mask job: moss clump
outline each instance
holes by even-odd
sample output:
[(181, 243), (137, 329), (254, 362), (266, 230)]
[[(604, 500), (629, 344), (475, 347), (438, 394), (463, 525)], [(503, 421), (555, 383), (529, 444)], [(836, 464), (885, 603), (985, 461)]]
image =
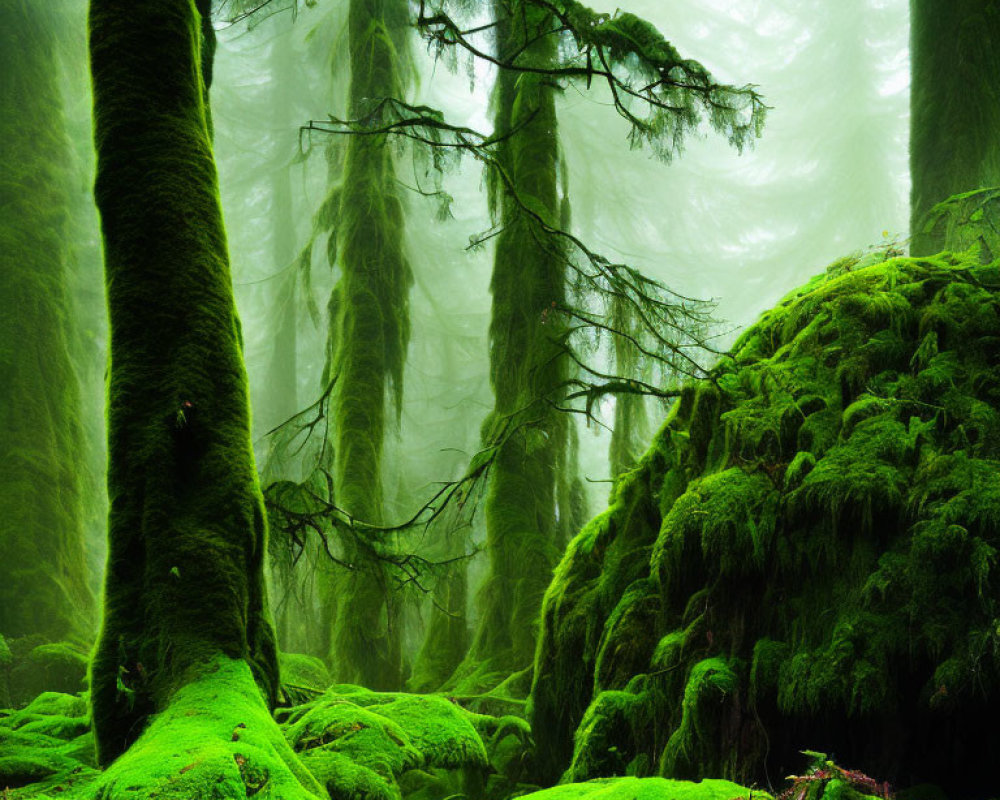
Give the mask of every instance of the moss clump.
[(287, 738), (312, 773), (325, 785), (331, 796), (371, 800), (397, 800), (401, 796), (399, 778), (412, 771), (484, 770), (488, 762), (487, 752), (476, 726), (482, 720), (442, 696), (374, 692), (358, 687), (340, 685), (332, 687), (319, 698), (309, 703), (280, 712)]
[(0, 711), (0, 787), (8, 787), (12, 797), (36, 797), (50, 792), (59, 793), (86, 785), (95, 777), (94, 740), (90, 728), (86, 700), (79, 696), (46, 691), (24, 708), (14, 711)]
[(600, 779), (557, 786), (523, 796), (532, 800), (735, 800), (739, 798), (767, 800), (771, 797), (764, 792), (748, 789), (725, 780), (704, 780), (696, 782), (650, 778), (623, 777)]
[(288, 694), (297, 698), (302, 691), (316, 694), (320, 693), (332, 683), (326, 667), (322, 660), (316, 657), (303, 654), (281, 652), (279, 656), (279, 661), (282, 689)]
[(272, 718), (246, 662), (220, 657), (206, 666), (175, 693), (167, 709), (156, 717), (135, 743), (98, 778), (93, 792), (106, 800), (117, 798), (143, 798), (242, 797), (262, 793), (264, 797), (322, 798), (323, 790), (291, 749)]
[(9, 694), (8, 706), (21, 707), (43, 692), (62, 692), (72, 694), (83, 689), (87, 671), (87, 655), (84, 649), (73, 643), (60, 642), (39, 644), (44, 640), (40, 635), (10, 640), (10, 663), (6, 671)]
[[(747, 783), (790, 772), (801, 745), (821, 746), (873, 774), (945, 784), (972, 795), (990, 785), (988, 753), (1000, 743), (987, 722), (1000, 708), (1000, 645), (995, 567), (1000, 530), (1000, 271), (972, 253), (921, 259), (878, 257), (844, 259), (787, 297), (746, 332), (714, 370), (713, 386), (686, 390), (636, 469), (622, 476), (608, 508), (571, 542), (546, 595), (529, 714), (548, 781), (570, 766), (569, 778), (609, 775), (719, 776)], [(641, 607), (646, 625), (628, 624)]]

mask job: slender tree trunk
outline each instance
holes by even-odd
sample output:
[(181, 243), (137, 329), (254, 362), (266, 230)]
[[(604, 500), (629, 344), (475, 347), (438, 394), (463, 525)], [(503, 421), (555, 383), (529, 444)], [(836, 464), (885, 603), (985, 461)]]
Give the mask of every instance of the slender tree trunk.
[[(289, 20), (272, 46), (271, 62), (272, 102), (271, 107), (275, 126), (274, 161), (270, 179), (273, 269), (281, 275), (273, 299), (273, 344), (261, 403), (256, 409), (259, 431), (269, 431), (291, 419), (298, 410), (298, 271), (296, 267), (296, 231), (290, 165), (295, 151), (298, 132), (291, 90), (295, 83), (295, 57), (288, 40)], [(317, 633), (309, 623), (314, 623), (311, 605), (312, 576), (304, 573), (313, 567), (309, 558), (294, 560), (289, 542), (272, 539), (270, 570), (273, 589), (272, 596), (280, 649), (290, 652), (309, 652), (309, 635)], [(281, 458), (288, 450), (282, 431), (277, 431), (271, 440), (273, 447), (265, 459), (264, 482), (288, 478), (296, 472), (296, 465)]]
[[(432, 692), (440, 690), (462, 662), (469, 648), (468, 601), (468, 560), (464, 557), (470, 537), (468, 518), (460, 504), (451, 506), (430, 526), (435, 558), (456, 560), (447, 565), (433, 589), (432, 602), (427, 603), (429, 615), (422, 644), (416, 655), (407, 688), (415, 692)], [(440, 354), (441, 366), (440, 376), (443, 384), (458, 385), (462, 376), (462, 369), (456, 362), (456, 354), (460, 345), (454, 337), (444, 332), (434, 346)], [(464, 458), (452, 465), (452, 478), (461, 477), (468, 465)], [(452, 434), (465, 427), (463, 420), (454, 424)]]
[[(558, 552), (556, 467), (562, 460), (567, 441), (567, 418), (552, 408), (567, 368), (558, 343), (563, 332), (556, 308), (565, 301), (565, 256), (513, 197), (499, 175), (495, 187), (502, 231), (497, 240), (492, 282), (491, 375), (496, 407), (486, 426), (487, 439), (504, 439), (491, 471), (485, 507), (489, 572), (480, 596), (480, 619), (464, 673), (478, 670), (484, 685), (495, 675), (527, 667), (533, 659), (537, 618)], [(517, 133), (502, 143), (498, 161), (521, 201), (553, 226), (559, 223), (561, 211), (555, 90), (543, 77), (502, 70), (498, 76), (495, 129), (501, 135), (516, 128)], [(525, 38), (551, 26), (541, 13), (515, 3), (512, 15), (505, 3), (498, 7), (498, 49), (503, 58), (525, 46)], [(554, 37), (546, 36), (527, 46), (521, 63), (551, 64), (556, 57)]]
[(84, 510), (79, 459), (84, 446), (78, 377), (70, 355), (72, 320), (68, 296), (70, 217), (70, 154), (59, 87), (54, 12), (60, 3), (39, 3), (32, 0), (0, 0), (0, 255), (0, 531), (0, 634), (10, 638), (39, 633), (52, 640), (92, 636), (93, 599), (87, 584), (83, 536)]
[[(107, 765), (137, 739), (148, 715), (164, 712), (181, 687), (199, 684), (210, 671), (229, 675), (229, 693), (252, 673), (263, 699), (273, 701), (278, 683), (275, 647), (264, 588), (265, 520), (250, 441), (249, 409), (239, 320), (235, 308), (207, 112), (207, 84), (202, 76), (203, 19), (193, 0), (91, 0), (90, 25), (97, 174), (95, 191), (102, 224), (111, 333), (108, 419), (110, 527), (103, 624), (92, 667), (92, 708), (99, 760)], [(245, 702), (258, 708), (262, 698), (251, 688)]]
[[(332, 332), (329, 374), (336, 377), (333, 414), (335, 419), (334, 480), (338, 505), (363, 523), (380, 524), (383, 512), (382, 459), (388, 401), (392, 399), (398, 409), (409, 333), (408, 294), (413, 277), (403, 251), (403, 210), (390, 147), (384, 137), (355, 136), (349, 139), (344, 165), (336, 239), (342, 273), (331, 315)], [(360, 526), (344, 538), (345, 557), (356, 569), (335, 577), (336, 612), (329, 656), (337, 679), (380, 689), (400, 688), (402, 681), (400, 610), (388, 572), (372, 551), (378, 544), (377, 534)], [(351, 70), (349, 105), (352, 118), (369, 114), (374, 98), (401, 95), (403, 84), (403, 51), (408, 9), (405, 0), (351, 0), (349, 10), (349, 39)]]
[(933, 206), (954, 195), (1000, 185), (1000, 81), (1000, 4), (983, 0), (911, 0), (911, 56), (912, 64), (910, 161), (912, 182), (911, 213), (911, 253), (924, 256), (949, 246), (943, 225), (927, 230), (928, 216)]

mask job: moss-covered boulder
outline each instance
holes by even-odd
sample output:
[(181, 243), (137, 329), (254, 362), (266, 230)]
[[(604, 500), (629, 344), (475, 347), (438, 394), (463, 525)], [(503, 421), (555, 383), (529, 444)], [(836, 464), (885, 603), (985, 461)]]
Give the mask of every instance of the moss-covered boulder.
[(284, 700), (290, 705), (297, 705), (321, 694), (332, 682), (326, 666), (322, 660), (314, 656), (303, 654), (281, 652), (279, 656), (280, 674), (280, 690)]
[(4, 682), (7, 690), (6, 702), (2, 704), (21, 708), (42, 692), (56, 692), (74, 694), (84, 689), (87, 670), (87, 650), (83, 645), (67, 642), (48, 642), (40, 635), (7, 640), (6, 657), (0, 651), (0, 699), (4, 693)]
[(441, 695), (421, 695), (375, 692), (357, 686), (340, 685), (329, 688), (322, 696), (302, 705), (279, 711), (278, 715), (289, 741), (304, 763), (333, 797), (345, 800), (400, 800), (399, 778), (413, 770), (484, 770), (488, 763), (487, 753), (476, 726), (477, 717)]
[(764, 785), (795, 770), (803, 746), (835, 752), (840, 760), (899, 783), (940, 782), (962, 796), (977, 796), (995, 784), (991, 762), (1000, 740), (994, 721), (1000, 711), (1000, 580), (994, 571), (1000, 539), (1000, 266), (981, 264), (981, 250), (916, 260), (884, 254), (842, 260), (786, 298), (746, 331), (707, 382), (686, 388), (639, 466), (619, 480), (609, 507), (572, 540), (547, 592), (529, 710), (543, 778), (578, 780), (615, 775), (725, 778)]

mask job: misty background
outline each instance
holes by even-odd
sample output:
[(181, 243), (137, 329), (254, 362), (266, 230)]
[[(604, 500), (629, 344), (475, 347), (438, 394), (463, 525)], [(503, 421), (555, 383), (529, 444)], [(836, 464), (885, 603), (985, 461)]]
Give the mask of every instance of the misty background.
[[(682, 154), (667, 166), (627, 143), (627, 123), (615, 114), (603, 87), (567, 89), (559, 100), (560, 135), (567, 159), (573, 231), (597, 251), (638, 268), (681, 294), (716, 301), (720, 348), (766, 308), (838, 257), (873, 247), (903, 247), (908, 217), (908, 2), (901, 0), (694, 0), (632, 0), (626, 9), (653, 22), (682, 53), (705, 64), (720, 82), (756, 85), (771, 108), (762, 138), (740, 156), (718, 136), (690, 137)], [(311, 6), (231, 24), (220, 21), (212, 96), (215, 144), (237, 299), (244, 330), (259, 467), (269, 463), (268, 431), (287, 419), (289, 408), (305, 408), (321, 394), (326, 334), (326, 300), (337, 277), (327, 266), (323, 241), (314, 242), (307, 283), (298, 256), (313, 234), (313, 219), (327, 191), (329, 136), (300, 130), (309, 121), (344, 114), (347, 78), (344, 32), (345, 0), (322, 0)], [(449, 218), (440, 220), (438, 202), (410, 191), (406, 200), (406, 240), (415, 280), (410, 300), (412, 326), (400, 423), (387, 438), (384, 477), (387, 521), (407, 518), (438, 482), (460, 477), (479, 445), (481, 423), (494, 404), (487, 374), (492, 244), (469, 250), (469, 238), (491, 228), (482, 168), (470, 158), (444, 177), (443, 189), (453, 197)], [(95, 487), (103, 482), (102, 387), (106, 353), (98, 232), (88, 179), (81, 179), (76, 301), (83, 324), (80, 365), (90, 450), (86, 467)], [(449, 121), (489, 133), (492, 70), (481, 64), (449, 70), (413, 35), (414, 101), (441, 108)], [(67, 61), (80, 65), (66, 89), (74, 145), (82, 175), (92, 172), (88, 95), (83, 83), (83, 27), (67, 38)], [(610, 486), (607, 427), (580, 425), (580, 461), (592, 514), (604, 507)], [(297, 332), (294, 393), (275, 382), (274, 339), (290, 309)], [(94, 585), (103, 559), (104, 514), (95, 512), (89, 523)], [(399, 176), (408, 186), (431, 184), (406, 152), (399, 153)], [(650, 424), (657, 427), (667, 407), (649, 400)], [(597, 411), (605, 426), (613, 420), (612, 398)], [(407, 635), (410, 648), (420, 641), (416, 631)], [(298, 292), (290, 308), (288, 286)]]

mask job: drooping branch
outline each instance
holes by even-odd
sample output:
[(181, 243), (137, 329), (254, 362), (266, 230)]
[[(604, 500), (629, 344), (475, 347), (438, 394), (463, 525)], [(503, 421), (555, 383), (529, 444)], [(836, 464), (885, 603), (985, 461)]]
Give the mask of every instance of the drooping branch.
[[(574, 328), (578, 341), (585, 328), (598, 340), (602, 335), (620, 338), (624, 347), (633, 348), (639, 361), (658, 364), (665, 375), (704, 378), (708, 374), (699, 357), (722, 355), (711, 343), (712, 303), (682, 295), (626, 264), (614, 262), (591, 248), (578, 236), (544, 218), (521, 195), (497, 154), (500, 144), (518, 133), (515, 128), (496, 137), (446, 122), (442, 113), (426, 106), (412, 105), (394, 98), (373, 98), (367, 114), (353, 121), (332, 117), (325, 121), (310, 121), (302, 131), (351, 136), (395, 136), (435, 152), (446, 151), (455, 159), (467, 154), (483, 164), (520, 212), (531, 220), (530, 232), (553, 258), (563, 260), (573, 276), (577, 303), (539, 310), (542, 315), (561, 314), (582, 324)], [(477, 248), (500, 233), (502, 227), (496, 226), (470, 238), (470, 248)], [(634, 320), (629, 330), (611, 320), (610, 305), (615, 304), (619, 314)]]
[[(508, 18), (466, 27), (459, 22), (463, 3), (454, 0), (420, 1), (416, 24), (431, 50), (439, 57), (460, 50), (499, 69), (548, 76), (560, 87), (571, 81), (584, 82), (589, 89), (596, 78), (608, 87), (616, 112), (630, 124), (629, 144), (634, 148), (646, 146), (659, 158), (668, 162), (682, 150), (684, 138), (707, 118), (708, 125), (741, 151), (760, 136), (768, 107), (753, 85), (736, 86), (718, 83), (701, 63), (683, 57), (653, 25), (629, 12), (599, 13), (574, 0), (532, 0), (496, 3)], [(521, 26), (523, 45), (508, 54), (493, 53), (489, 39), (500, 24)], [(525, 57), (531, 46), (547, 36), (558, 40), (560, 59), (554, 64), (540, 65)]]

